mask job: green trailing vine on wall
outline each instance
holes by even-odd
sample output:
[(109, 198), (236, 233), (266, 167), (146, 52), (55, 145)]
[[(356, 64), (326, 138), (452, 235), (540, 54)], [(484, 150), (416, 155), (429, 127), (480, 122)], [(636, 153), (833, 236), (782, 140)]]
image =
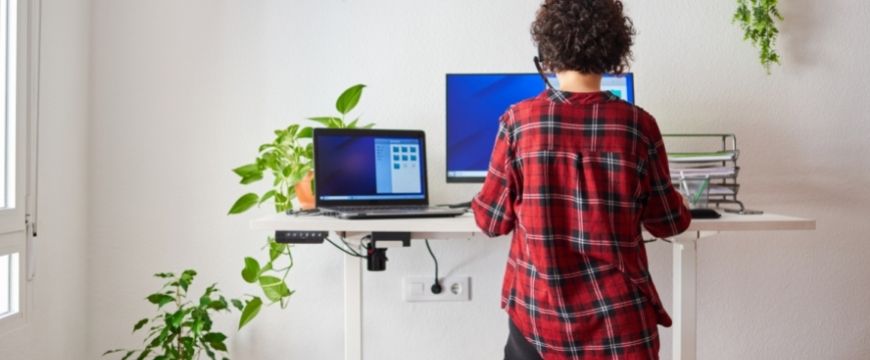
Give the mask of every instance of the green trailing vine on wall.
[[(261, 195), (254, 192), (247, 193), (236, 200), (229, 211), (230, 215), (241, 214), (259, 205), (271, 203), (277, 213), (283, 213), (294, 209), (293, 199), (297, 199), (297, 188), (312, 180), (305, 175), (312, 173), (314, 162), (312, 138), (314, 128), (291, 123), (287, 128), (276, 130), (274, 140), (259, 146), (254, 162), (232, 169), (240, 179), (240, 183), (245, 186), (257, 183), (271, 176), (271, 181), (267, 191)], [(269, 255), (261, 261), (253, 257), (246, 257), (241, 274), (244, 281), (257, 287), (262, 291), (265, 301), (260, 296), (250, 295), (243, 307), (239, 322), (239, 328), (243, 327), (257, 316), (264, 305), (278, 304), (281, 308), (285, 308), (294, 292), (288, 287), (287, 278), (294, 264), (290, 245), (278, 243), (270, 236), (266, 241), (264, 248)], [(336, 108), (338, 115), (332, 116), (314, 117), (307, 119), (326, 128), (371, 128), (375, 124), (361, 124), (359, 116), (350, 122), (347, 117), (360, 101), (365, 85), (359, 84), (346, 89), (336, 100)]]
[(776, 42), (779, 31), (776, 22), (784, 20), (777, 7), (779, 0), (737, 0), (738, 7), (733, 19), (734, 22), (738, 23), (744, 32), (744, 39), (749, 41), (760, 50), (760, 62), (765, 69), (769, 74), (772, 64), (780, 64), (780, 57), (776, 50)]

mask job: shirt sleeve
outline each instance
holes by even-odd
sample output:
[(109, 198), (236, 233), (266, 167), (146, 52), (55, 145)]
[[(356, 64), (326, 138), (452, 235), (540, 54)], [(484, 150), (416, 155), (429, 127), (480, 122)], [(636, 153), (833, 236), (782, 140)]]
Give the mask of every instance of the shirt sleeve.
[(513, 150), (510, 142), (511, 134), (509, 121), (511, 117), (511, 109), (500, 120), (499, 130), (492, 153), (489, 169), (482, 189), (474, 199), (472, 203), (472, 209), (478, 227), (486, 234), (491, 237), (505, 235), (513, 231), (515, 223), (514, 205), (517, 193), (516, 188), (517, 184), (512, 168)]
[(691, 215), (684, 203), (682, 197), (675, 189), (671, 180), (667, 154), (662, 137), (653, 119), (652, 128), (648, 153), (647, 196), (647, 202), (642, 213), (642, 224), (654, 237), (663, 238), (675, 236), (685, 231), (691, 223)]

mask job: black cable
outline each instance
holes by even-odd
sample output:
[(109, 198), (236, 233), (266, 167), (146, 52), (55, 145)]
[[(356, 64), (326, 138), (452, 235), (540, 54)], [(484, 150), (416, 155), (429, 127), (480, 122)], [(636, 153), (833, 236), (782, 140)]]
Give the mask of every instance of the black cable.
[(359, 254), (350, 252), (347, 250), (341, 247), (330, 239), (329, 238), (325, 238), (325, 240), (331, 244), (336, 248), (341, 251), (350, 256), (361, 258), (365, 258), (365, 257)]
[(429, 243), (429, 239), (425, 239), (425, 243), (429, 253), (433, 259), (435, 266), (435, 279), (434, 283), (431, 288), (431, 291), (435, 294), (440, 294), (443, 290), (443, 289), (439, 281), (439, 268), (438, 261)]
[(358, 256), (362, 256), (359, 251), (359, 248), (355, 249), (354, 248), (351, 244), (346, 241), (344, 237), (339, 237), (339, 238), (346, 247), (349, 250)]

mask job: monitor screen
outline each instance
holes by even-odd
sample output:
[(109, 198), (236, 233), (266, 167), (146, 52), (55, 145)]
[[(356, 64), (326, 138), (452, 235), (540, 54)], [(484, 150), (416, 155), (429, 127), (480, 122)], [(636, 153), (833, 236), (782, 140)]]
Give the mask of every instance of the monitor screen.
[(426, 200), (425, 149), (422, 136), (404, 135), (389, 131), (374, 130), (368, 131), (317, 131), (314, 139), (316, 195), (318, 203), (374, 203), (380, 201)]
[[(528, 74), (448, 74), (446, 79), (447, 149), (447, 182), (482, 182), (486, 175), (493, 146), (498, 130), (498, 119), (510, 106), (523, 100), (537, 96), (545, 89), (545, 84), (538, 73)], [(613, 93), (627, 102), (634, 103), (633, 74), (617, 75), (606, 75), (602, 81), (602, 88)], [(558, 80), (554, 76), (549, 79), (553, 86), (558, 86)]]

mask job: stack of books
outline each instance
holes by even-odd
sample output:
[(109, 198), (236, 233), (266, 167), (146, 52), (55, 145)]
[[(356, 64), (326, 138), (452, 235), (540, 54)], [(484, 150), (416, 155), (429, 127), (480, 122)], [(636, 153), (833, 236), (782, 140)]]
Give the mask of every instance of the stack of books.
[[(672, 182), (678, 188), (690, 192), (686, 184), (691, 182), (703, 184), (700, 188), (696, 187), (692, 189), (699, 194), (695, 197), (689, 196), (690, 202), (694, 203), (706, 204), (710, 207), (721, 208), (725, 206), (735, 207), (737, 211), (745, 209), (743, 203), (737, 199), (740, 187), (738, 180), (740, 169), (738, 165), (738, 160), (740, 153), (737, 147), (736, 136), (732, 134), (674, 134), (665, 136), (669, 148), (686, 148), (673, 142), (682, 141), (701, 148), (691, 152), (668, 152)], [(706, 201), (698, 201), (702, 195)]]

